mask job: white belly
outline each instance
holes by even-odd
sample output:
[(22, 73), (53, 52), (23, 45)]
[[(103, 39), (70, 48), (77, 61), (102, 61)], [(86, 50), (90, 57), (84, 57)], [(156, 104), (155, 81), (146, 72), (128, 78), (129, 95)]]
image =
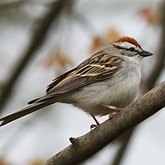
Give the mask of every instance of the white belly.
[[(125, 107), (131, 103), (135, 98), (138, 91), (140, 81), (140, 77), (141, 75), (139, 74), (140, 68), (137, 72), (137, 68), (133, 68), (133, 70), (130, 70), (129, 73), (124, 71), (123, 69), (123, 73), (118, 73), (122, 75), (123, 76), (115, 76), (111, 79), (93, 84), (90, 85), (85, 87), (78, 92), (72, 95), (72, 97), (75, 101), (74, 105), (80, 108), (89, 113), (91, 113), (95, 115), (105, 115), (111, 112), (111, 110), (106, 108), (103, 108), (102, 105), (112, 105), (120, 108)], [(116, 82), (115, 84), (112, 82)], [(128, 75), (123, 75), (126, 74)]]

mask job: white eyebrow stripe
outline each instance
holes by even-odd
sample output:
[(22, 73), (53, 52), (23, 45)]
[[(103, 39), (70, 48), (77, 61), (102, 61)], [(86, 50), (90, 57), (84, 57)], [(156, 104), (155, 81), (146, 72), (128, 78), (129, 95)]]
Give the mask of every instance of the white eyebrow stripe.
[(122, 47), (129, 48), (134, 47), (135, 48), (137, 47), (133, 44), (127, 42), (124, 42), (117, 44)]
[(132, 47), (135, 48), (135, 50), (140, 51), (141, 51), (141, 48), (140, 48), (135, 45), (128, 42), (119, 42), (121, 43), (116, 43), (114, 44), (120, 47), (128, 49)]

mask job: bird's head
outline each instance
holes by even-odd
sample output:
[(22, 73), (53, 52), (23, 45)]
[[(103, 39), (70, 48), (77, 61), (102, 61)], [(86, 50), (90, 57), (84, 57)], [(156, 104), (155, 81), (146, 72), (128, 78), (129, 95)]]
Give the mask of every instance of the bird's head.
[(144, 57), (147, 57), (153, 55), (153, 54), (147, 51), (143, 50), (139, 43), (133, 38), (125, 36), (126, 37), (122, 37), (112, 43), (112, 44), (115, 49), (119, 51), (120, 55), (128, 56), (129, 57), (133, 57), (141, 59)]

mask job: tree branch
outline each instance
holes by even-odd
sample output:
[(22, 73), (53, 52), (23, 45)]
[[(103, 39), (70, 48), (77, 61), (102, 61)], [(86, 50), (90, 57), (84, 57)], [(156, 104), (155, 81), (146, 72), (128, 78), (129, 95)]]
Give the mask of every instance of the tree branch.
[(164, 47), (165, 39), (165, 0), (164, 2), (161, 9), (161, 20), (162, 28), (161, 26), (162, 32), (160, 40), (160, 44), (158, 49), (159, 51), (157, 55), (156, 56), (156, 60), (155, 60), (156, 62), (154, 66), (151, 71), (149, 76), (144, 83), (145, 85), (144, 93), (145, 92), (146, 92), (151, 89), (153, 88), (153, 86), (159, 77), (164, 67), (165, 57), (165, 45)]
[(85, 160), (93, 155), (100, 150), (119, 136), (126, 131), (131, 128), (135, 126), (161, 109), (165, 106), (165, 82), (164, 82), (147, 93), (142, 97), (132, 103), (117, 115), (113, 118), (104, 122), (93, 130), (86, 134), (82, 136), (77, 138), (74, 142), (74, 144), (69, 145), (69, 146), (57, 154), (55, 155), (46, 162), (46, 165), (67, 165), (65, 164), (73, 165), (77, 164)]

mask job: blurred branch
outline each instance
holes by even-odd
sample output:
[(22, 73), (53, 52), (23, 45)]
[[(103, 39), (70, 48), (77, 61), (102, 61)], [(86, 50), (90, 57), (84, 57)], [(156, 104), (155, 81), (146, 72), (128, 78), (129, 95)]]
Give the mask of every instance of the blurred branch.
[[(142, 82), (143, 86), (143, 90), (142, 88), (143, 93), (145, 93), (151, 89), (152, 89), (159, 77), (164, 67), (165, 57), (165, 45), (164, 47), (165, 39), (165, 0), (164, 2), (161, 9), (161, 13), (162, 33), (160, 40), (159, 52), (156, 56), (155, 64), (154, 65), (150, 73), (150, 74), (147, 79), (146, 79)], [(117, 165), (121, 164), (121, 162), (124, 156), (125, 152), (127, 149), (132, 138), (132, 136), (135, 130), (133, 129), (131, 129), (124, 137), (121, 142), (121, 145), (116, 156), (113, 161), (112, 165)]]
[(27, 65), (35, 54), (38, 49), (40, 48), (44, 41), (49, 31), (50, 26), (54, 23), (54, 19), (57, 18), (60, 13), (65, 5), (64, 6), (66, 0), (60, 0), (53, 2), (49, 11), (40, 22), (39, 26), (36, 28), (35, 29), (33, 37), (30, 45), (29, 46), (22, 59), (18, 62), (16, 67), (15, 68), (15, 69), (10, 77), (3, 87), (2, 90), (0, 97), (0, 111), (1, 113), (3, 109), (6, 104), (12, 93), (12, 91), (19, 77)]
[(152, 89), (153, 86), (159, 77), (164, 67), (165, 57), (165, 45), (164, 47), (165, 39), (165, 0), (164, 3), (161, 9), (161, 15), (162, 19), (161, 17), (162, 29), (162, 34), (160, 40), (160, 44), (159, 49), (158, 47), (159, 52), (156, 57), (156, 62), (149, 76), (144, 83), (145, 84), (145, 88), (143, 92), (145, 92), (151, 89)]
[(165, 82), (164, 82), (150, 91), (142, 97), (132, 103), (127, 107), (123, 109), (120, 113), (110, 120), (108, 120), (104, 122), (93, 130), (86, 134), (73, 140), (73, 143), (66, 148), (55, 155), (46, 162), (46, 165), (67, 165), (65, 164), (73, 165), (77, 164), (87, 159), (93, 155), (111, 142), (118, 137), (123, 133), (129, 129), (135, 126), (147, 118), (154, 114), (165, 106)]
[(21, 5), (26, 3), (28, 1), (26, 0), (17, 0), (15, 1), (10, 1), (4, 2), (0, 2), (0, 8), (6, 8), (4, 9), (9, 8), (13, 7), (13, 8)]
[(93, 38), (94, 35), (97, 34), (95, 27), (89, 22), (91, 21), (87, 21), (89, 20), (83, 15), (77, 12), (73, 15), (73, 20), (74, 18), (82, 29), (83, 27), (84, 32), (87, 33), (87, 36)]
[(124, 134), (121, 138), (120, 140), (119, 138), (120, 148), (119, 147), (118, 151), (113, 160), (111, 164), (114, 165), (120, 165), (121, 162), (123, 157), (126, 152), (127, 149), (129, 145), (130, 140), (133, 135), (134, 131), (133, 131), (134, 129), (132, 128), (130, 129), (125, 133)]

